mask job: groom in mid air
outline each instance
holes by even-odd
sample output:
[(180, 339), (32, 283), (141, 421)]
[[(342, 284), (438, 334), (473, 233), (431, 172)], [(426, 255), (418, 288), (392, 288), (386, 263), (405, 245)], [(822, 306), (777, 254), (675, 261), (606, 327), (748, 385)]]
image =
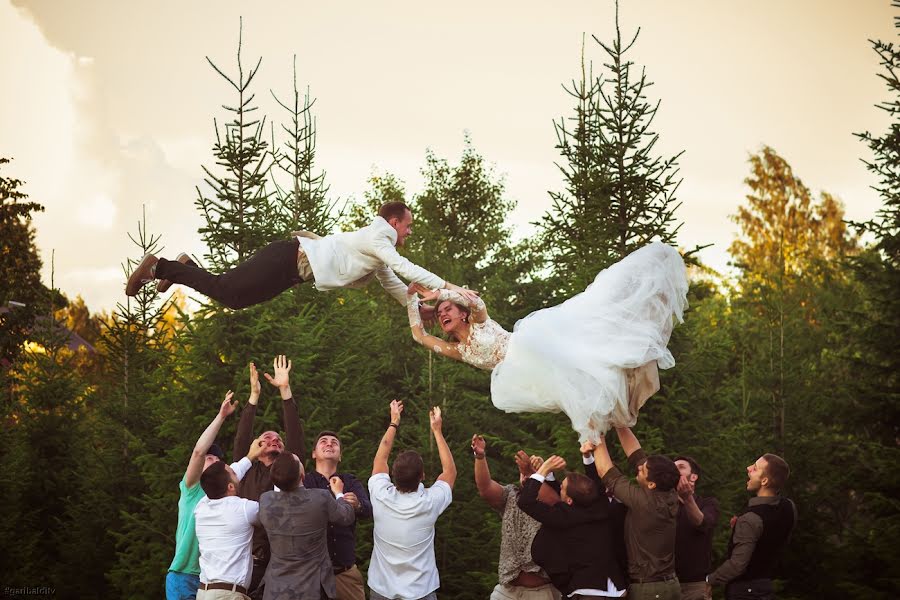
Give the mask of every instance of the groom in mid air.
[[(127, 296), (135, 296), (144, 284), (158, 279), (157, 290), (163, 292), (174, 283), (185, 285), (232, 309), (240, 309), (266, 301), (297, 284), (309, 281), (322, 291), (344, 288), (360, 288), (370, 283), (373, 277), (401, 304), (406, 305), (406, 286), (397, 275), (428, 288), (456, 290), (474, 301), (476, 293), (448, 282), (401, 256), (397, 250), (411, 233), (412, 213), (404, 202), (389, 202), (379, 208), (378, 214), (369, 225), (356, 231), (336, 233), (323, 237), (304, 231), (293, 232), (291, 239), (272, 242), (227, 272), (216, 275), (200, 268), (183, 252), (176, 260), (169, 260), (146, 254), (127, 280), (126, 291)], [(433, 310), (426, 310), (422, 317), (431, 318)]]

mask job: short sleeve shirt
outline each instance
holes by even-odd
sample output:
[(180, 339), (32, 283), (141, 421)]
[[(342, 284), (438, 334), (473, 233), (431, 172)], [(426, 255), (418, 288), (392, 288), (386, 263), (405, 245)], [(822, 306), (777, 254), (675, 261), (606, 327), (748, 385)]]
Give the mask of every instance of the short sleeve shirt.
[(417, 599), (425, 596), (441, 587), (434, 553), (435, 523), (452, 501), (452, 490), (448, 483), (438, 480), (429, 489), (420, 484), (416, 491), (408, 493), (398, 491), (386, 473), (372, 475), (368, 482), (369, 493), (373, 509), (373, 550), (368, 573), (368, 583), (372, 590), (389, 598)]

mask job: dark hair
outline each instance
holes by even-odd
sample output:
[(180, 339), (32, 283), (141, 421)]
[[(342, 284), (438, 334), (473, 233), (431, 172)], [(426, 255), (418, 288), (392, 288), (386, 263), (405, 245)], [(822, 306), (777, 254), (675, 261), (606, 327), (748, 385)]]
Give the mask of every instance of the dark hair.
[(766, 462), (765, 475), (769, 480), (769, 487), (779, 492), (783, 489), (790, 475), (790, 468), (787, 462), (782, 458), (774, 454), (767, 453), (762, 457)]
[(597, 487), (591, 479), (584, 474), (570, 471), (566, 473), (567, 489), (567, 494), (573, 501), (573, 503), (579, 506), (590, 506), (598, 499), (599, 495)]
[(388, 221), (392, 218), (404, 219), (406, 211), (411, 211), (407, 205), (403, 202), (396, 201), (384, 203), (378, 210), (378, 215), (387, 221)]
[[(471, 309), (463, 305), (458, 303), (451, 300), (444, 300), (438, 302), (435, 306), (435, 314), (441, 305), (448, 302), (452, 304), (458, 308), (461, 312), (465, 313), (467, 321), (471, 314)], [(452, 340), (450, 341), (458, 342), (460, 341), (455, 334), (450, 333), (446, 335)]]
[(300, 481), (300, 470), (298, 463), (295, 459), (293, 454), (287, 452), (283, 452), (274, 460), (270, 468), (270, 478), (273, 484), (283, 491), (290, 491), (297, 488)]
[(329, 430), (323, 430), (317, 435), (316, 440), (316, 446), (321, 438), (325, 436), (330, 436), (336, 438), (338, 442), (338, 444), (342, 446), (342, 443), (337, 433)]
[(225, 497), (227, 493), (228, 486), (232, 481), (231, 477), (226, 468), (226, 464), (221, 461), (217, 461), (204, 470), (201, 476), (200, 481), (201, 488), (209, 499), (219, 499)]
[(652, 455), (647, 458), (646, 464), (648, 472), (647, 479), (655, 484), (657, 489), (661, 491), (670, 491), (676, 487), (680, 478), (680, 473), (673, 461), (666, 457), (661, 455)]
[(424, 463), (420, 455), (414, 451), (408, 450), (399, 454), (392, 465), (392, 479), (397, 489), (401, 492), (407, 493), (416, 491), (424, 473)]
[(688, 463), (691, 469), (691, 473), (697, 476), (698, 480), (702, 475), (702, 470), (699, 465), (692, 457), (681, 455), (674, 457), (673, 462), (676, 462), (680, 460), (684, 461)]

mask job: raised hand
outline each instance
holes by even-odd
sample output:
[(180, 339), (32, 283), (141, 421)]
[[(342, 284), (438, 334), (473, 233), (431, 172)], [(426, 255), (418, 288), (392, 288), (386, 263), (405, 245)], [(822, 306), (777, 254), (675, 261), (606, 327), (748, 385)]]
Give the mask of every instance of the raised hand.
[(395, 399), (390, 404), (390, 421), (392, 424), (399, 425), (401, 417), (401, 413), (403, 412), (403, 402), (399, 400)]
[(553, 455), (542, 464), (538, 472), (546, 477), (550, 472), (563, 469), (566, 467), (566, 462), (561, 456)]
[(586, 441), (580, 446), (580, 451), (585, 458), (592, 455), (594, 451), (595, 447), (594, 443), (590, 441)]
[(343, 482), (340, 478), (336, 476), (332, 476), (329, 481), (330, 488), (333, 494), (337, 495), (343, 493), (344, 486)]
[(250, 400), (250, 404), (256, 404), (261, 392), (261, 388), (259, 380), (259, 375), (254, 363), (250, 361), (249, 366)]
[(274, 360), (273, 364), (275, 373), (274, 377), (264, 372), (264, 376), (269, 383), (276, 387), (281, 388), (289, 386), (289, 374), (293, 363), (287, 359), (285, 355), (279, 355)]
[(529, 458), (533, 472), (537, 472), (540, 468), (544, 461), (542, 457), (535, 455), (531, 455)]
[(448, 289), (453, 290), (461, 294), (471, 304), (475, 304), (479, 298), (479, 293), (473, 290), (467, 289), (451, 283), (447, 282), (445, 286)]
[(471, 447), (472, 447), (473, 455), (477, 458), (484, 458), (486, 449), (486, 443), (483, 437), (479, 435), (475, 434), (472, 438)]
[(688, 480), (686, 476), (682, 475), (680, 478), (676, 488), (679, 500), (683, 503), (689, 499), (694, 493), (694, 484)]
[(523, 477), (527, 478), (534, 474), (535, 470), (531, 459), (523, 450), (519, 450), (515, 456), (515, 460), (520, 473)]
[(232, 403), (233, 393), (230, 389), (226, 394), (224, 399), (220, 407), (219, 414), (224, 418), (229, 416), (235, 411), (236, 407), (236, 403)]
[(440, 432), (442, 428), (442, 420), (441, 411), (440, 407), (436, 406), (429, 411), (430, 424), (432, 431), (436, 432)]
[(265, 441), (262, 434), (260, 436), (251, 442), (250, 447), (248, 451), (247, 458), (253, 461), (257, 459), (263, 452), (265, 445)]

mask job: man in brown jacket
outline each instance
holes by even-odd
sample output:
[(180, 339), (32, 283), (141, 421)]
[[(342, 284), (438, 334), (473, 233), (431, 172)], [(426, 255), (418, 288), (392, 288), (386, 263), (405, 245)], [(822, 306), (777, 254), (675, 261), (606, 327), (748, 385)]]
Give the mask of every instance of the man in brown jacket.
[[(629, 509), (625, 521), (625, 540), (628, 556), (629, 585), (628, 596), (630, 600), (679, 600), (681, 592), (675, 569), (675, 547), (676, 521), (679, 505), (676, 489), (680, 474), (674, 462), (661, 455), (646, 455), (631, 430), (627, 428), (616, 428), (617, 435), (628, 458), (629, 466), (637, 469), (637, 484), (631, 483), (612, 462), (603, 436), (593, 448), (596, 469), (606, 488)], [(586, 443), (581, 452), (589, 451), (591, 445)]]

